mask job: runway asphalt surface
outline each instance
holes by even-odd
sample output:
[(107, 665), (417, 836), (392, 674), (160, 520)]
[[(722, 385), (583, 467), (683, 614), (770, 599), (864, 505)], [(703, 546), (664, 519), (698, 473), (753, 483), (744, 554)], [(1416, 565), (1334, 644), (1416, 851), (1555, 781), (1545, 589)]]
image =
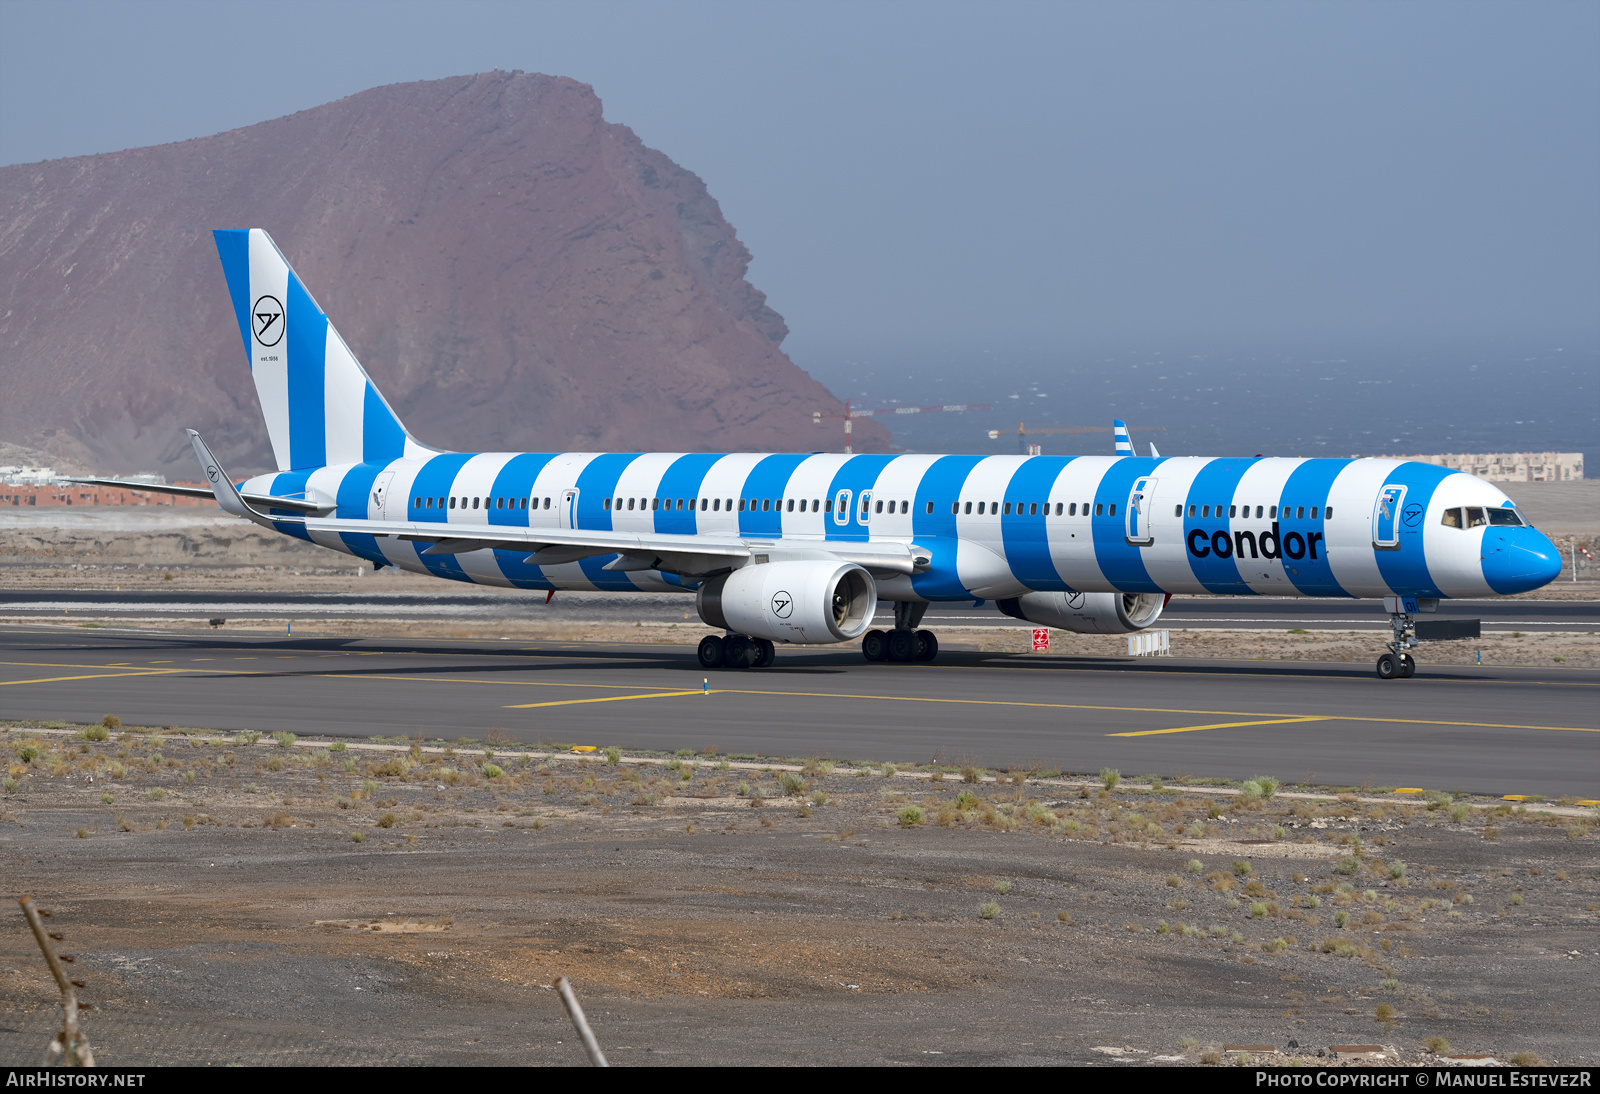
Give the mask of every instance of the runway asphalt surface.
[[(372, 593), (196, 592), (117, 592), (49, 589), (0, 591), (0, 616), (61, 615), (161, 618), (240, 617), (457, 618), (544, 621), (678, 622), (696, 617), (693, 598), (683, 595), (560, 593), (546, 606), (543, 595), (441, 591), (437, 594), (397, 593), (374, 589)], [(1388, 622), (1378, 601), (1240, 597), (1181, 597), (1172, 599), (1157, 626), (1171, 628), (1319, 628), (1388, 630)], [(1442, 602), (1433, 619), (1481, 619), (1485, 630), (1545, 630), (1563, 633), (1600, 632), (1600, 601), (1486, 599)], [(922, 625), (933, 629), (943, 625), (1013, 627), (1029, 625), (998, 613), (991, 603), (931, 605)], [(878, 609), (885, 621), (892, 620), (892, 607), (885, 601)]]
[(1422, 666), (1413, 680), (1378, 681), (1368, 665), (1167, 659), (1142, 661), (948, 651), (932, 664), (867, 664), (855, 647), (782, 651), (771, 669), (705, 673), (688, 646), (242, 637), (222, 632), (74, 631), (17, 624), (0, 627), (0, 714), (6, 718), (87, 722), (115, 712), (125, 723), (353, 736), (485, 737), (491, 726), (508, 730), (516, 739), (671, 750), (715, 746), (723, 752), (850, 759), (1056, 767), (1073, 772), (1250, 777), (1261, 773), (1327, 785), (1405, 786), (1495, 794), (1600, 795), (1600, 670)]

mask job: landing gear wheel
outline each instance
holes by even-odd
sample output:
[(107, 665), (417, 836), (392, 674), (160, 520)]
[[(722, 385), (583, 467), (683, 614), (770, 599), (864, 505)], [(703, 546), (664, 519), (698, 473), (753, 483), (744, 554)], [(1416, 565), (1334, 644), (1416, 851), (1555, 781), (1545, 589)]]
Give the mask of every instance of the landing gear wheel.
[(889, 660), (902, 663), (916, 660), (920, 645), (913, 631), (906, 629), (896, 629), (889, 632), (887, 642)]
[(752, 668), (765, 668), (771, 666), (775, 660), (775, 647), (772, 641), (765, 639), (754, 639), (753, 642), (756, 652), (751, 664)]
[(917, 661), (931, 662), (936, 658), (938, 651), (938, 641), (933, 632), (926, 630), (919, 630), (915, 632), (918, 643), (916, 658)]
[(1392, 654), (1386, 653), (1378, 658), (1376, 665), (1377, 675), (1382, 679), (1387, 680), (1395, 678), (1399, 674), (1400, 668), (1399, 662)]
[(724, 663), (724, 638), (714, 635), (707, 635), (700, 643), (697, 651), (699, 662), (703, 668), (710, 669), (721, 667)]
[(1416, 669), (1416, 663), (1413, 657), (1408, 654), (1402, 654), (1399, 675), (1403, 678), (1409, 678), (1413, 676)]
[(887, 635), (880, 630), (873, 629), (867, 632), (862, 641), (862, 652), (867, 661), (880, 662), (887, 660), (889, 655)]
[(725, 667), (739, 669), (749, 668), (757, 653), (752, 640), (742, 634), (730, 634), (723, 641), (723, 663)]

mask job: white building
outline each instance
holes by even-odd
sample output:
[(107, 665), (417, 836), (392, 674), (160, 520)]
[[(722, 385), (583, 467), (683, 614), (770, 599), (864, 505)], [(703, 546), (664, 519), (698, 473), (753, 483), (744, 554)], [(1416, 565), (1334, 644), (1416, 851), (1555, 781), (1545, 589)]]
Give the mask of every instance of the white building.
[(1583, 480), (1583, 454), (1579, 452), (1521, 452), (1514, 453), (1411, 455), (1403, 458), (1438, 465), (1470, 473), (1492, 481), (1525, 482), (1546, 482)]

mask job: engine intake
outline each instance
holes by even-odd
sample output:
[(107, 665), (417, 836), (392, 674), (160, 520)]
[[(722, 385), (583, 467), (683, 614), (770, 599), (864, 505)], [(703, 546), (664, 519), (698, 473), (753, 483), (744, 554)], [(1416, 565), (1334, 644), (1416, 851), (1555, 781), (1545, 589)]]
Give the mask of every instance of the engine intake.
[(842, 561), (806, 560), (756, 564), (704, 580), (697, 593), (697, 611), (708, 626), (774, 641), (813, 644), (837, 643), (857, 638), (869, 628), (876, 608), (877, 590), (872, 577), (863, 567)]
[(1162, 594), (1031, 592), (1020, 597), (998, 600), (995, 605), (1003, 614), (1045, 626), (1077, 633), (1126, 633), (1145, 629), (1156, 623), (1166, 604), (1167, 597)]

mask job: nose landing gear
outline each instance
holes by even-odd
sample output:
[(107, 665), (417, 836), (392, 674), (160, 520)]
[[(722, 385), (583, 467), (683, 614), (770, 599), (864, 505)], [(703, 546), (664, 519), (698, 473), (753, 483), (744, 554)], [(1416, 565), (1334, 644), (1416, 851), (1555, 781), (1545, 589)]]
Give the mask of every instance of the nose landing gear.
[(1376, 672), (1380, 679), (1410, 678), (1416, 670), (1416, 661), (1408, 651), (1418, 645), (1413, 615), (1420, 610), (1417, 598), (1403, 597), (1384, 597), (1385, 609), (1389, 613), (1393, 638), (1387, 647), (1389, 651), (1379, 657), (1376, 664)]

